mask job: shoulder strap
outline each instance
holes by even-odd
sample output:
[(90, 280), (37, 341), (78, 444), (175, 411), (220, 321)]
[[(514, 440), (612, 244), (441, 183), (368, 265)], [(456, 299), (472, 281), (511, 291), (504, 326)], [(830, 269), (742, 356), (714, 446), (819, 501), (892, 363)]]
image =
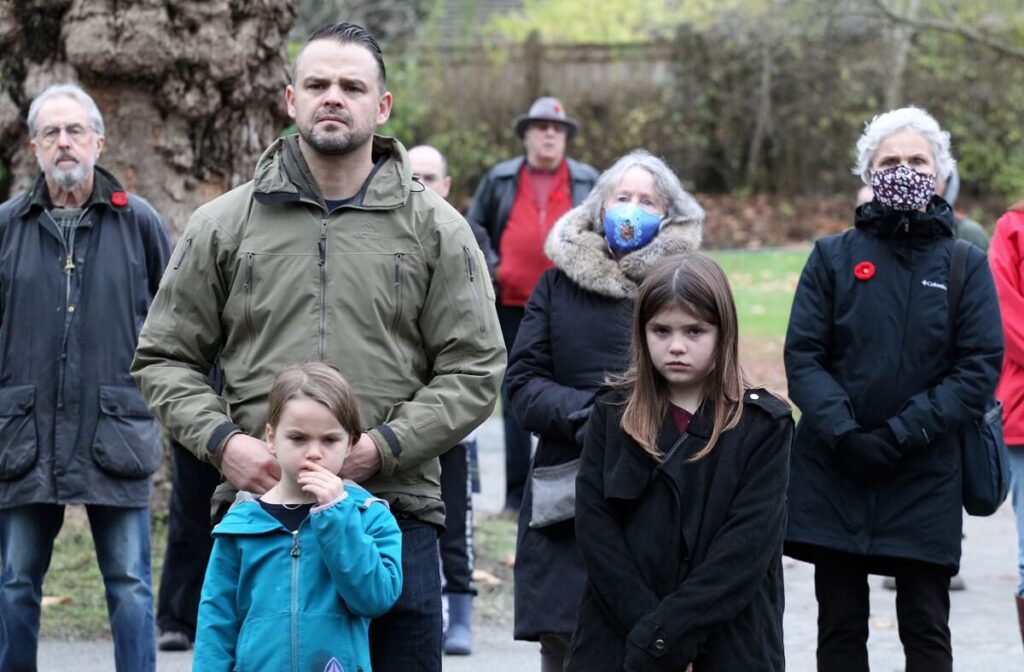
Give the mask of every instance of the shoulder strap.
[(971, 244), (965, 240), (956, 239), (950, 261), (950, 268), (948, 282), (948, 326), (949, 344), (951, 353), (955, 343), (955, 321), (965, 280), (968, 256)]

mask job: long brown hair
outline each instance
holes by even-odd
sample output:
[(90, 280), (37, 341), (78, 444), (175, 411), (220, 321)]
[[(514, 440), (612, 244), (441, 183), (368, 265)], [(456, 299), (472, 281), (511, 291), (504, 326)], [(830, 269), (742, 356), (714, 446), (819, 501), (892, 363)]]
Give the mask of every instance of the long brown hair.
[(656, 460), (662, 458), (657, 446), (657, 436), (668, 406), (668, 388), (666, 382), (653, 366), (646, 338), (646, 324), (662, 310), (678, 307), (704, 321), (717, 327), (717, 341), (712, 368), (704, 384), (701, 405), (712, 404), (714, 415), (712, 434), (706, 446), (692, 457), (691, 461), (701, 460), (714, 449), (722, 433), (737, 426), (742, 412), (742, 398), (746, 381), (739, 362), (738, 345), (738, 324), (734, 299), (730, 286), (722, 269), (712, 258), (700, 253), (687, 253), (666, 258), (653, 269), (639, 287), (632, 324), (631, 364), (625, 374), (608, 382), (629, 391), (620, 427)]

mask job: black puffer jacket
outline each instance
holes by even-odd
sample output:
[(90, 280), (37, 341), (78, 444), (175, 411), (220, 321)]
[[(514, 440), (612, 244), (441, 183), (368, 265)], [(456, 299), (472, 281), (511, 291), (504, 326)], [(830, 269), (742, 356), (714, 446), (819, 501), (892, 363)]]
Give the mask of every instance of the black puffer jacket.
[[(544, 273), (530, 298), (510, 358), (507, 377), (512, 407), (525, 427), (540, 437), (533, 466), (561, 464), (579, 457), (580, 449), (574, 438), (575, 426), (567, 417), (590, 403), (609, 372), (619, 372), (627, 366), (633, 301), (638, 281), (663, 257), (699, 247), (703, 212), (694, 201), (692, 213), (665, 226), (651, 244), (616, 261), (610, 256), (604, 238), (580, 207), (569, 212), (555, 224), (544, 248), (557, 267)], [(533, 640), (546, 633), (571, 634), (575, 628), (577, 607), (586, 577), (571, 520), (539, 529), (528, 528), (532, 513), (532, 492), (528, 482), (519, 522), (515, 575), (515, 638)]]
[(670, 413), (666, 414), (657, 442), (665, 457), (657, 463), (620, 427), (625, 393), (613, 390), (599, 397), (591, 418), (577, 484), (576, 527), (588, 574), (587, 586), (579, 609), (579, 626), (571, 642), (568, 672), (682, 672), (690, 662), (698, 672), (780, 671), (785, 668), (782, 623), (784, 602), (781, 557), (786, 512), (785, 495), (793, 424), (788, 405), (762, 389), (747, 390), (739, 426), (723, 434), (713, 452), (695, 463), (688, 459), (705, 446), (713, 428), (713, 407), (707, 403), (698, 410), (682, 438)]
[[(793, 305), (785, 347), (785, 360), (790, 396), (802, 411), (792, 457), (787, 555), (813, 562), (816, 550), (822, 548), (879, 558), (875, 571), (886, 572), (886, 558), (912, 559), (942, 565), (955, 572), (960, 560), (962, 515), (960, 448), (954, 432), (964, 421), (980, 415), (998, 380), (1003, 348), (999, 309), (992, 278), (984, 253), (972, 246), (956, 324), (956, 343), (951, 345), (947, 333), (949, 264), (953, 245), (953, 212), (943, 199), (935, 196), (926, 213), (896, 213), (872, 202), (858, 208), (854, 229), (818, 241), (802, 273)], [(835, 447), (843, 436), (858, 429), (870, 430), (887, 426), (899, 441), (904, 455), (892, 477), (867, 486), (849, 476), (836, 460)], [(872, 271), (865, 280), (854, 276), (859, 264)]]
[(144, 199), (125, 193), (112, 175), (96, 167), (94, 189), (76, 231), (72, 264), (66, 264), (67, 251), (62, 235), (45, 209), (50, 203), (42, 174), (29, 191), (0, 206), (0, 508), (37, 503), (64, 504), (84, 503), (128, 507), (146, 506), (149, 502), (150, 478), (161, 460), (158, 430), (129, 373), (137, 338), (170, 254), (170, 243), (160, 217)]

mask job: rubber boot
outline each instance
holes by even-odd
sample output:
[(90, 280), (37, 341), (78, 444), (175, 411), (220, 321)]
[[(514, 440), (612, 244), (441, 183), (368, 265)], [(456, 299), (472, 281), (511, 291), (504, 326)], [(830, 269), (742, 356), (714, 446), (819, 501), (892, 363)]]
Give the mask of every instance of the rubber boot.
[(472, 641), (471, 624), (473, 595), (469, 593), (448, 593), (449, 623), (447, 634), (444, 643), (444, 653), (450, 655), (470, 655), (472, 651)]
[(1019, 627), (1022, 639), (1022, 643), (1024, 643), (1024, 597), (1018, 594), (1019, 595), (1015, 595)]

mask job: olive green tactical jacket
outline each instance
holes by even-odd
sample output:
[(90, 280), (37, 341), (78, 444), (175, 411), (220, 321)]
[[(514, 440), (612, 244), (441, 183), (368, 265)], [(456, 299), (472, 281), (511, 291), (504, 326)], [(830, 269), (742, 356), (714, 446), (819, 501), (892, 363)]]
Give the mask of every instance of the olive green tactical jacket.
[[(459, 442), (491, 413), (507, 361), (485, 263), (468, 225), (458, 212), (433, 192), (412, 179), (405, 149), (394, 139), (374, 136), (374, 159), (378, 161), (359, 205), (344, 205), (328, 213), (299, 150), (296, 135), (277, 140), (260, 158), (254, 180), (197, 209), (182, 235), (140, 335), (132, 372), (152, 412), (181, 443), (202, 459), (218, 464), (224, 440), (236, 430), (262, 437), (267, 416), (267, 397), (273, 378), (283, 367), (309, 360), (323, 360), (339, 368), (353, 386), (360, 404), (361, 418), (380, 453), (382, 468), (363, 486), (390, 503), (395, 514), (444, 525), (437, 456)], [(223, 396), (211, 391), (206, 375), (219, 352), (226, 382)]]

